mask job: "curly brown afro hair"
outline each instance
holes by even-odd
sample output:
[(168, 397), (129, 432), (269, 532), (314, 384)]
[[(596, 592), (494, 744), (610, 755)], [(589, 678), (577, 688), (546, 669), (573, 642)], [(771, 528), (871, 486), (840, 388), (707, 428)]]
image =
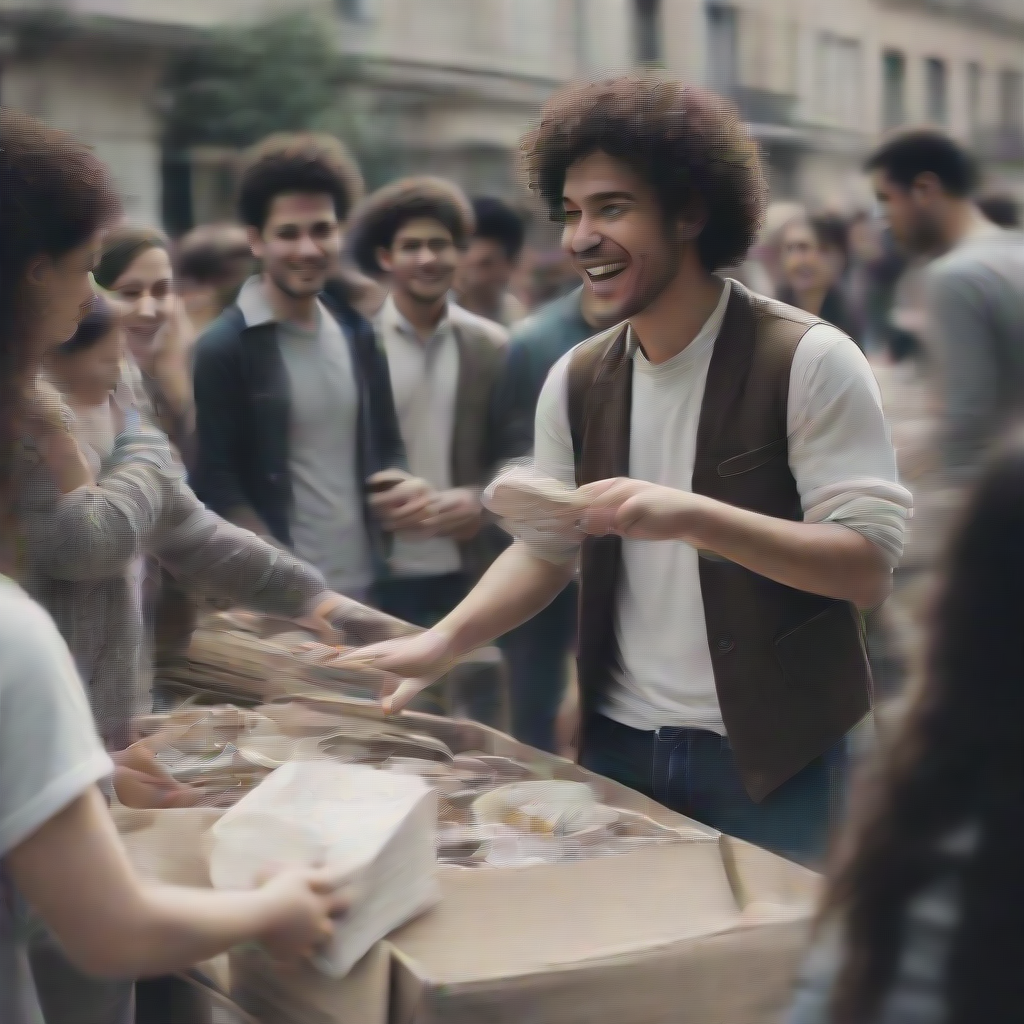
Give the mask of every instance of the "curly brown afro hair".
[(475, 218), (472, 205), (458, 185), (445, 179), (431, 176), (417, 176), (397, 180), (379, 189), (368, 197), (353, 213), (347, 236), (347, 248), (355, 265), (364, 273), (372, 277), (379, 276), (382, 272), (377, 260), (377, 248), (390, 248), (398, 231), (412, 220), (427, 218), (439, 222), (450, 232), (455, 246), (464, 250), (475, 229)]
[(757, 235), (766, 204), (768, 191), (755, 145), (743, 127), (733, 106), (713, 93), (674, 82), (628, 76), (597, 83), (568, 87), (555, 94), (544, 106), (540, 123), (522, 143), (531, 188), (537, 190), (556, 220), (561, 218), (563, 185), (568, 167), (592, 153), (602, 152), (629, 165), (650, 183), (667, 218), (672, 218), (697, 205), (707, 220), (696, 244), (702, 264), (709, 272), (740, 264)]
[(344, 145), (334, 136), (318, 133), (279, 133), (268, 136), (245, 153), (239, 185), (238, 206), (240, 219), (245, 225), (263, 230), (273, 201), (280, 195), (294, 193), (331, 195), (338, 220), (343, 222), (364, 193), (364, 184), (358, 166)]

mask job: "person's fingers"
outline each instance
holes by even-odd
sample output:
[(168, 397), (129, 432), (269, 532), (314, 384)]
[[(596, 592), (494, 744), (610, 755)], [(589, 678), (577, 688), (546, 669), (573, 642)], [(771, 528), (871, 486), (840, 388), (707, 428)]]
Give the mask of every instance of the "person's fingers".
[(404, 678), (395, 692), (381, 701), (385, 714), (394, 714), (404, 709), (410, 701), (429, 685), (429, 681), (421, 678)]

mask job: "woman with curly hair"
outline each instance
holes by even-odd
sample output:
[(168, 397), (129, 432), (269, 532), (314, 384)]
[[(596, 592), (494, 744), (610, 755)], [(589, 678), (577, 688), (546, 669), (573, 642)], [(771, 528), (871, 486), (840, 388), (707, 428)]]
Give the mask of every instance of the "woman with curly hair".
[(812, 953), (790, 1019), (792, 1024), (1008, 1024), (1024, 1019), (1024, 647), (1024, 434), (1017, 434), (994, 460), (980, 481), (949, 549), (943, 587), (933, 623), (926, 675), (900, 729), (893, 735), (866, 786), (846, 843), (842, 842)]
[[(99, 787), (116, 771), (91, 716), (87, 695), (68, 646), (53, 621), (8, 575), (0, 575), (0, 1022), (27, 1024), (41, 1019), (39, 1001), (46, 1003), (46, 1020), (132, 1021), (132, 978), (185, 968), (244, 941), (261, 940), (289, 958), (310, 950), (331, 934), (330, 915), (341, 910), (346, 900), (320, 872), (284, 872), (255, 892), (227, 894), (144, 884), (131, 868)], [(42, 358), (71, 339), (93, 307), (91, 276), (104, 233), (119, 209), (108, 171), (91, 152), (70, 137), (18, 112), (0, 108), (0, 188), (4, 217), (0, 243), (0, 507), (0, 574), (23, 573), (31, 526), (19, 515), (25, 478), (40, 470), (52, 476), (50, 490), (77, 494), (89, 489), (92, 472), (69, 427), (70, 414), (56, 393), (38, 384)], [(31, 934), (53, 948), (56, 970), (40, 975), (38, 959), (29, 969), (27, 948)], [(81, 616), (89, 614), (89, 595), (78, 591)], [(39, 939), (41, 923), (53, 932), (50, 939)]]
[[(844, 790), (846, 734), (869, 712), (871, 691), (859, 611), (882, 601), (900, 553), (910, 496), (897, 482), (895, 460), (872, 371), (855, 344), (832, 325), (751, 292), (717, 272), (741, 263), (758, 230), (767, 192), (755, 149), (731, 106), (713, 95), (672, 82), (626, 77), (563, 91), (550, 100), (524, 147), (532, 183), (563, 227), (562, 244), (587, 288), (620, 324), (569, 351), (549, 374), (536, 411), (536, 474), (575, 489), (568, 517), (531, 482), (498, 481), (491, 504), (511, 510), (530, 530), (503, 554), (466, 600), (431, 631), (376, 651), (381, 665), (407, 680), (390, 705), (399, 706), (464, 652), (513, 628), (545, 607), (569, 583), (580, 555), (580, 754), (582, 763), (709, 825), (805, 861), (819, 857)], [(500, 497), (534, 493), (532, 509)]]

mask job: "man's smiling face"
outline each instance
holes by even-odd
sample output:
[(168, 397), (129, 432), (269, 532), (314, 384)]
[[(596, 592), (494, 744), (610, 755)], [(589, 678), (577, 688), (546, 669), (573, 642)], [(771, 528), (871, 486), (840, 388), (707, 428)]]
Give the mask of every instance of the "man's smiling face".
[(679, 271), (681, 249), (669, 239), (673, 225), (668, 224), (652, 188), (634, 169), (600, 151), (579, 159), (567, 169), (563, 190), (564, 225), (561, 246), (570, 256), (603, 320), (619, 322), (639, 313), (655, 299)]

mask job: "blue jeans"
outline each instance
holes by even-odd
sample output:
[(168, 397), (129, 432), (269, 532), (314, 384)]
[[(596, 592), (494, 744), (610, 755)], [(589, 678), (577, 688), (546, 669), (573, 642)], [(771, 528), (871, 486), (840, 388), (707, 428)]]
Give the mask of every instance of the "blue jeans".
[(554, 724), (565, 691), (567, 659), (575, 641), (577, 609), (577, 587), (573, 582), (546, 608), (533, 618), (504, 636), (499, 644), (509, 664), (512, 733), (515, 738), (538, 749), (555, 752)]
[(655, 732), (639, 731), (597, 715), (588, 724), (582, 763), (587, 769), (628, 786), (679, 813), (801, 863), (820, 866), (833, 828), (842, 813), (848, 774), (848, 758), (845, 738), (757, 804), (746, 794), (728, 739), (710, 731), (679, 728), (661, 728)]

